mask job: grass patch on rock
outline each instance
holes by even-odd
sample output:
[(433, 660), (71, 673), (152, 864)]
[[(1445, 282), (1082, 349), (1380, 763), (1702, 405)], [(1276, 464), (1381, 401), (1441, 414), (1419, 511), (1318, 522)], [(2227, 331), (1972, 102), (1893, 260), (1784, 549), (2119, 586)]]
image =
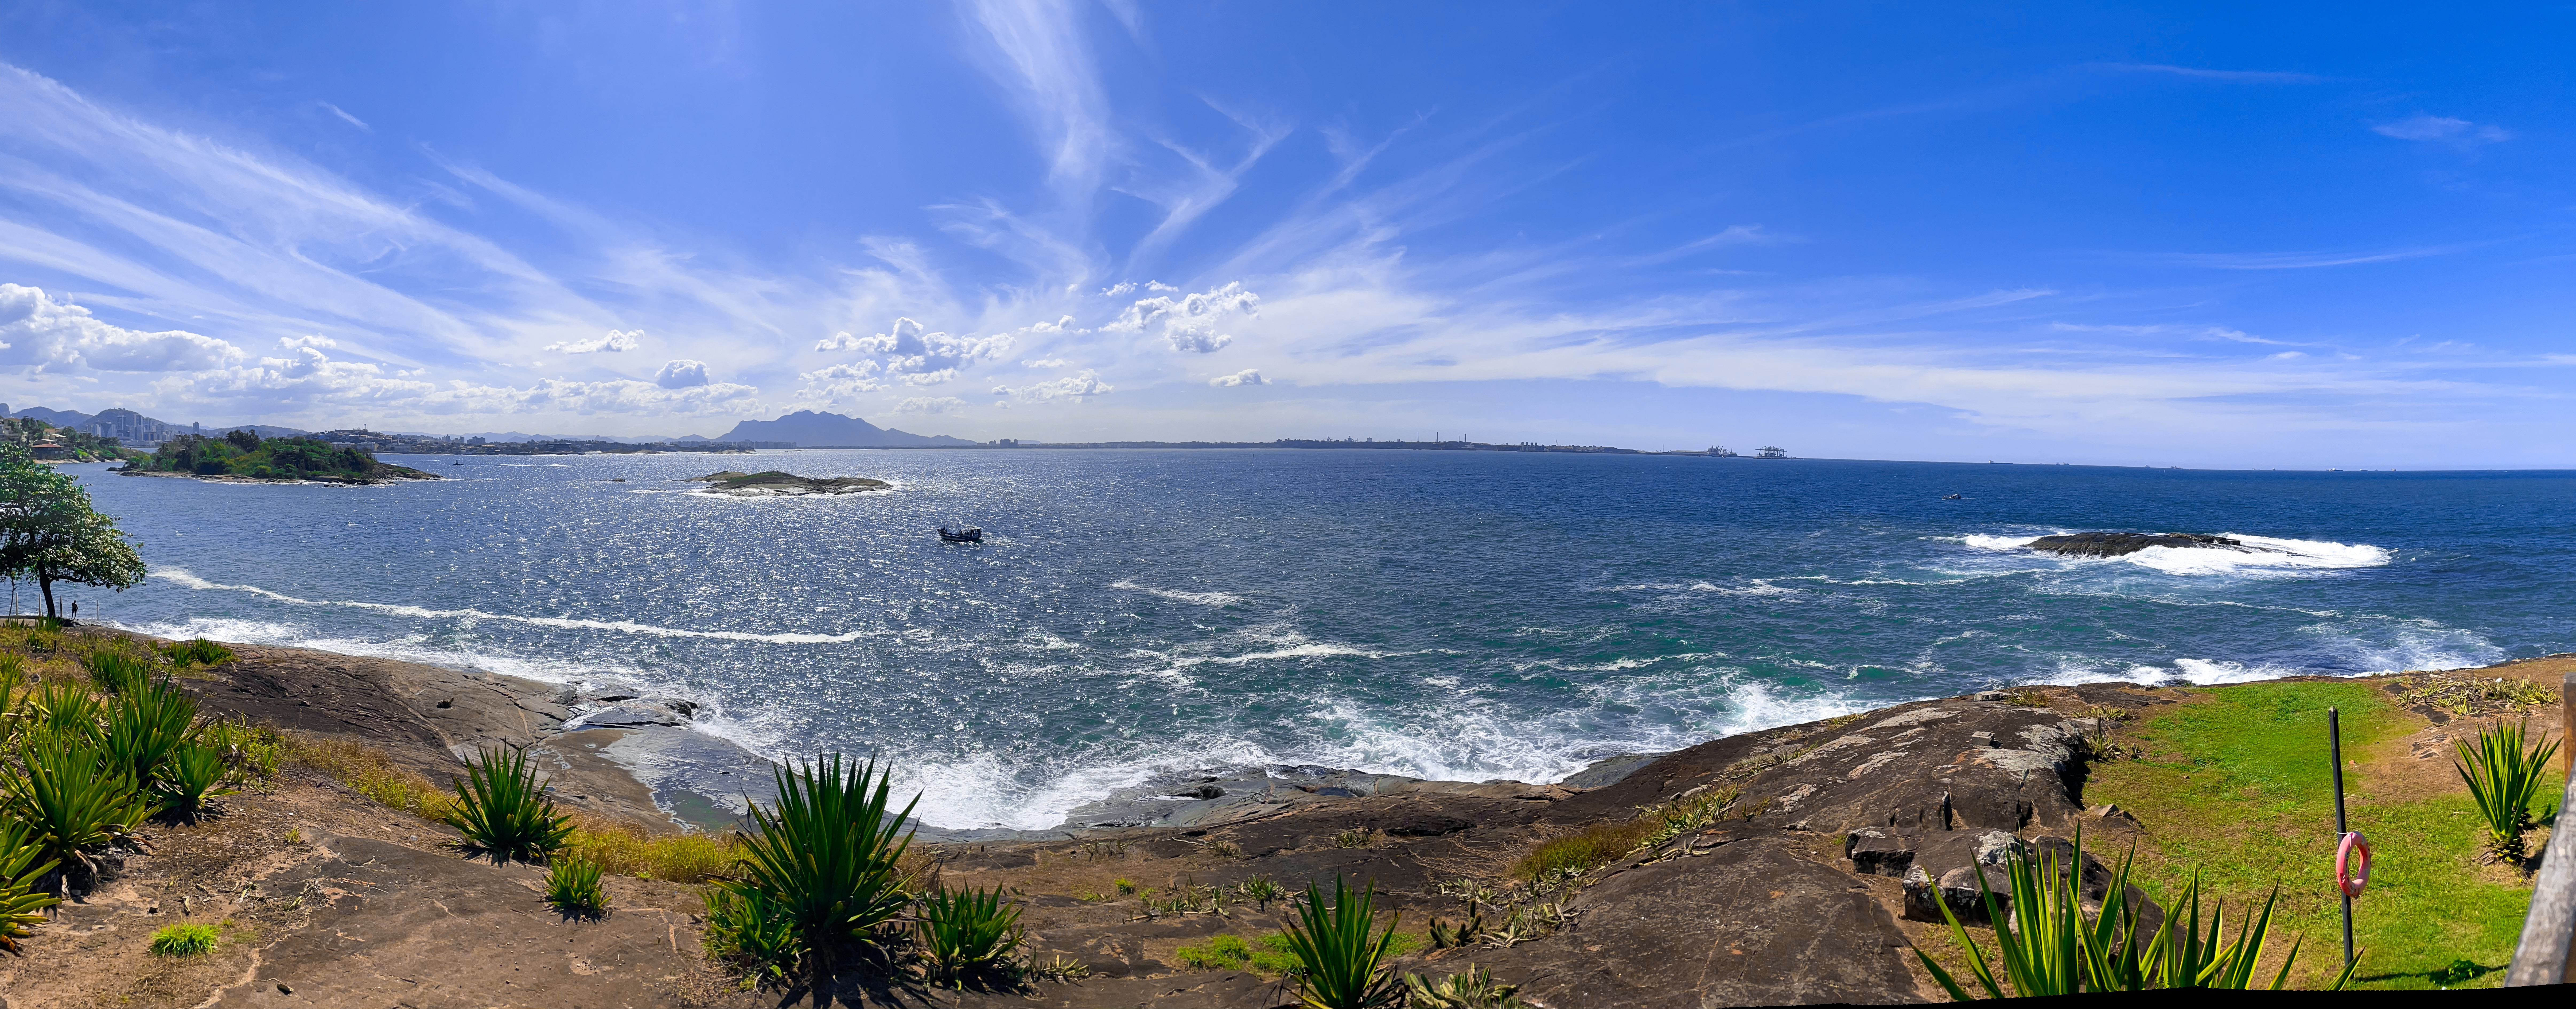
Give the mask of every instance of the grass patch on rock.
[[(2146, 718), (2129, 733), (2146, 747), (2146, 759), (2094, 765), (2085, 798), (2130, 809), (2149, 830), (2139, 846), (2138, 882), (2160, 901), (2176, 896), (2194, 865), (2202, 871), (2205, 897), (2225, 898), (2231, 919), (2280, 884), (2276, 943), (2284, 953), (2292, 936), (2305, 938), (2293, 986), (2323, 987), (2340, 967), (2340, 910), (2331, 878), (2335, 836), (2326, 722), (2327, 707), (2340, 707), (2349, 825), (2367, 836), (2376, 854), (2368, 891), (2355, 902), (2355, 944), (2362, 952), (2354, 988), (2492, 987), (2500, 983), (2531, 898), (2530, 884), (2516, 868), (2479, 861), (2484, 831), (2465, 786), (2451, 770), (2447, 753), (2418, 761), (2399, 742), (2428, 723), (2400, 708), (2376, 682), (2244, 684), (2194, 692), (2205, 695)], [(2533, 814), (2551, 819), (2562, 778), (2553, 769), (2542, 791), (2553, 798)]]

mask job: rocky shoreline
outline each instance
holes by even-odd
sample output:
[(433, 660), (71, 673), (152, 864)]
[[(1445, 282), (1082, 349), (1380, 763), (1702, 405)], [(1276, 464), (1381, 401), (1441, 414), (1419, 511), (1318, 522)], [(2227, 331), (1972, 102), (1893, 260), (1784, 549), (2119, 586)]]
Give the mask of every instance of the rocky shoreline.
[[(1275, 976), (1195, 962), (1180, 947), (1278, 930), (1288, 905), (1246, 897), (1255, 883), (1370, 879), (1412, 932), (1435, 920), (1484, 930), (1464, 945), (1405, 952), (1394, 968), (1436, 978), (1478, 967), (1509, 983), (1536, 1009), (1940, 1000), (1912, 950), (1955, 961), (1940, 909), (1981, 917), (1975, 871), (2020, 850), (2127, 849), (2153, 826), (2084, 797), (2093, 762), (2116, 758), (2115, 723), (2213, 699), (2223, 688), (2163, 688), (2116, 682), (1945, 697), (1713, 740), (1672, 753), (1620, 755), (1558, 784), (1437, 782), (1317, 767), (1248, 768), (1160, 779), (1083, 806), (1054, 831), (921, 831), (943, 885), (1005, 888), (1021, 903), (1031, 956), (1075, 963), (1086, 976), (1002, 991), (937, 992), (939, 1005), (1278, 1009), (1295, 997)], [(620, 913), (597, 925), (555, 920), (526, 892), (541, 870), (482, 866), (437, 850), (445, 828), (384, 810), (326, 781), (246, 797), (210, 830), (233, 832), (220, 887), (172, 890), (205, 840), (178, 841), (128, 861), (134, 880), (64, 913), (60, 934), (95, 937), (142, 925), (178, 892), (328, 895), (292, 919), (273, 898), (237, 897), (207, 913), (240, 915), (272, 930), (255, 958), (134, 1004), (670, 1005), (744, 1007), (777, 1004), (780, 994), (731, 991), (697, 953), (687, 887), (625, 879)], [(477, 746), (530, 746), (564, 802), (660, 831), (730, 824), (744, 792), (766, 792), (766, 764), (687, 726), (703, 713), (685, 701), (300, 649), (236, 646), (239, 659), (190, 684), (210, 713), (238, 713), (310, 735), (365, 742), (405, 767), (441, 781)], [(68, 994), (98, 971), (41, 949), (34, 960), (0, 963), (12, 1007), (91, 1004)], [(1607, 864), (1530, 883), (1525, 860), (1548, 843), (1614, 833)], [(2555, 686), (2576, 655), (2489, 666), (2473, 675)], [(517, 967), (423, 982), (420, 969), (486, 959)], [(1633, 835), (1641, 810), (1700, 810), (1665, 831)], [(2084, 876), (2090, 899), (2107, 899), (2108, 872), (2088, 855)], [(853, 998), (853, 1005), (930, 1000), (908, 989)], [(571, 972), (531, 954), (550, 943), (571, 955)], [(2398, 696), (2407, 679), (2373, 681)], [(291, 987), (301, 1002), (261, 994)]]

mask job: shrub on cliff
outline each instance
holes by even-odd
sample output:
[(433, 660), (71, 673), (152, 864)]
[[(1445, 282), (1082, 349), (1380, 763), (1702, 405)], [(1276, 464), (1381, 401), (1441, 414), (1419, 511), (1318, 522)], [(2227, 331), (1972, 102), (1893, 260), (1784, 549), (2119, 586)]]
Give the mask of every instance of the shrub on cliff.
[(756, 831), (745, 839), (739, 878), (714, 884), (720, 893), (709, 898), (711, 915), (723, 912), (727, 930), (757, 942), (760, 955), (775, 957), (785, 950), (796, 950), (818, 1000), (825, 998), (837, 963), (851, 954), (882, 957), (886, 951), (881, 928), (900, 916), (908, 904), (899, 865), (911, 843), (907, 823), (918, 795), (900, 811), (890, 811), (891, 767), (881, 771), (873, 760), (853, 770), (836, 754), (809, 765), (773, 768), (778, 789), (774, 810), (751, 809)]
[(543, 899), (560, 913), (569, 917), (598, 918), (606, 913), (608, 901), (601, 883), (602, 869), (597, 863), (575, 856), (564, 856), (553, 859), (543, 890)]
[[(2151, 938), (2143, 934), (2139, 905), (2126, 899), (2131, 864), (2125, 857), (2107, 887), (2102, 907), (2088, 920), (2079, 881), (2085, 862), (2080, 831), (2069, 859), (2062, 865), (2053, 851), (2041, 857), (2019, 849), (2008, 857), (2009, 906), (2001, 906), (1980, 865), (1974, 866), (1988, 918), (1996, 923), (1996, 951), (2006, 971), (1999, 981), (1984, 950), (1968, 934), (1945, 900), (1937, 903), (1982, 995), (1974, 995), (1919, 947), (1914, 953), (1936, 982), (1956, 1000), (2006, 997), (2005, 981), (2017, 997), (2192, 988), (2241, 990), (2255, 988), (2278, 894), (2277, 886), (2258, 917), (2248, 912), (2233, 943), (2223, 941), (2223, 907), (2215, 907), (2205, 926), (2200, 916), (2198, 873)], [(2301, 944), (2295, 940), (2267, 988), (2285, 989)], [(2336, 991), (2350, 982), (2358, 958), (2333, 983)]]
[(28, 825), (0, 817), (0, 949), (18, 953), (17, 940), (31, 935), (33, 929), (45, 922), (44, 909), (57, 904), (59, 899), (38, 889), (41, 879), (56, 868), (56, 862), (44, 859), (44, 850), (40, 840)]
[(0, 813), (29, 827), (46, 860), (56, 863), (55, 870), (69, 876), (76, 868), (85, 875), (90, 865), (85, 851), (124, 838), (151, 813), (150, 803), (136, 796), (136, 787), (117, 764), (84, 737), (42, 728), (21, 738), (18, 749), (20, 770), (0, 779)]
[(2497, 723), (2481, 730), (2474, 746), (2467, 740), (2456, 741), (2459, 759), (2454, 768), (2468, 785), (2488, 835), (2483, 846), (2488, 857), (2518, 866), (2527, 856), (2523, 834), (2531, 827), (2530, 805), (2542, 792), (2541, 779), (2560, 744), (2526, 745), (2527, 726)]
[(453, 781), (455, 805), (442, 818), (464, 835), (461, 846), (470, 853), (491, 857), (496, 864), (511, 860), (534, 861), (562, 847), (573, 831), (569, 816), (559, 811), (521, 748), (513, 746), (504, 751), (481, 751), (468, 763), (467, 774)]
[(1286, 928), (1287, 943), (1302, 965), (1297, 977), (1301, 1002), (1311, 1009), (1377, 1009), (1402, 1005), (1406, 990), (1383, 965), (1396, 941), (1395, 919), (1381, 932), (1375, 931), (1373, 882), (1355, 893), (1338, 875), (1332, 903), (1328, 907), (1317, 887), (1310, 881), (1305, 899)]
[(972, 977), (1006, 970), (1024, 938), (1019, 926), (1020, 908), (1004, 900), (999, 886), (988, 890), (967, 888), (956, 890), (936, 889), (921, 898), (917, 926), (924, 960), (933, 979), (954, 981), (960, 984)]

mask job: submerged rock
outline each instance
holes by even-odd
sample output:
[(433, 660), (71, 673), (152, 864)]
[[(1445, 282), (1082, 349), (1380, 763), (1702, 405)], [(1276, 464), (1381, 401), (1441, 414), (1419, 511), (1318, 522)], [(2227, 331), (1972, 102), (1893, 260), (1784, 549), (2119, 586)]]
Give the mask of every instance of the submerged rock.
[(2247, 546), (2238, 540), (2214, 535), (2117, 533), (2094, 532), (2040, 537), (2027, 545), (2030, 549), (2072, 556), (2093, 557), (2117, 557), (2154, 547), (2185, 548), (2208, 548), (2250, 553), (2267, 552), (2261, 548)]
[(709, 493), (731, 496), (790, 496), (861, 493), (892, 488), (888, 482), (862, 477), (811, 478), (775, 471), (747, 474), (734, 471), (721, 471), (686, 481), (710, 483)]

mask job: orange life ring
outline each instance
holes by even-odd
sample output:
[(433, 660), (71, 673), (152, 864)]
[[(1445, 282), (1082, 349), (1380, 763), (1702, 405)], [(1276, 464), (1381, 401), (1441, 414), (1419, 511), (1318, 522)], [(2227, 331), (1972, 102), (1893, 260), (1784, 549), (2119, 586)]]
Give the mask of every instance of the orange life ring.
[(2342, 835), (2335, 858), (2335, 879), (2343, 894), (2348, 897), (2359, 897), (2367, 884), (2371, 858), (2371, 849), (2359, 832), (2350, 832)]

